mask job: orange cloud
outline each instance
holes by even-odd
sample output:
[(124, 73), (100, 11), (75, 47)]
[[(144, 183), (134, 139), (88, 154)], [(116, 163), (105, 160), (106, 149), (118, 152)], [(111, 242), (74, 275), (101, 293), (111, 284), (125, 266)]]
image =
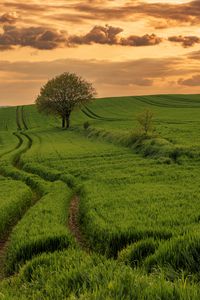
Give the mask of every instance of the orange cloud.
[[(142, 94), (147, 93), (169, 92), (170, 84), (167, 82), (181, 77), (190, 76), (196, 72), (196, 68), (188, 70), (187, 66), (184, 65), (185, 59), (170, 58), (159, 59), (147, 59), (131, 60), (123, 62), (99, 61), (69, 59), (57, 60), (49, 62), (35, 62), (33, 63), (20, 61), (20, 62), (11, 63), (4, 61), (0, 61), (0, 73), (1, 77), (0, 86), (2, 100), (11, 102), (13, 101), (20, 102), (33, 102), (41, 86), (50, 78), (63, 72), (69, 71), (79, 74), (88, 80), (93, 82), (98, 91), (99, 96), (113, 95)], [(177, 84), (182, 85), (188, 83), (180, 80)], [(8, 73), (11, 79), (7, 81)], [(162, 82), (163, 88), (159, 83)], [(109, 91), (108, 95), (105, 91)]]
[(187, 48), (188, 47), (194, 46), (196, 44), (200, 43), (200, 38), (196, 36), (184, 36), (178, 35), (180, 36), (173, 36), (168, 38), (169, 41), (177, 43), (181, 43), (183, 47)]
[(85, 35), (81, 36), (74, 35), (74, 36), (69, 37), (68, 41), (72, 44), (90, 44), (94, 43), (103, 44), (109, 44), (111, 45), (118, 44), (118, 34), (122, 32), (123, 30), (122, 28), (110, 26), (106, 25), (105, 27), (101, 26), (97, 26), (93, 27), (91, 31)]
[(38, 49), (45, 50), (49, 50), (54, 49), (61, 46), (66, 43), (67, 39), (67, 35), (66, 33), (43, 27), (39, 27), (19, 28), (15, 27), (15, 26), (6, 25), (2, 27), (4, 31), (3, 34), (0, 34), (0, 50), (11, 49), (15, 46), (19, 46), (24, 47), (29, 46)]
[(62, 31), (54, 30), (50, 28), (42, 27), (37, 27), (19, 28), (15, 26), (8, 25), (4, 25), (3, 28), (4, 32), (0, 36), (0, 50), (12, 49), (15, 46), (27, 47), (27, 46), (38, 49), (43, 50), (52, 50), (56, 48), (63, 47), (67, 47), (84, 44), (89, 45), (94, 43), (99, 44), (115, 45), (130, 46), (150, 46), (158, 44), (162, 42), (162, 38), (157, 37), (155, 34), (147, 34), (143, 36), (137, 36), (133, 35), (123, 38), (118, 35), (124, 30), (122, 28), (110, 26), (109, 25), (103, 26), (95, 26), (86, 34), (81, 36), (75, 35), (68, 36), (66, 31)]
[[(200, 23), (200, 1), (196, 0), (184, 4), (180, 4), (156, 3), (148, 3), (137, 1), (133, 1), (130, 3), (126, 3), (122, 5), (110, 7), (106, 7), (100, 4), (98, 5), (92, 5), (89, 3), (79, 3), (74, 5), (72, 9), (88, 14), (88, 16), (93, 15), (96, 19), (103, 20), (109, 20), (117, 19), (126, 20), (135, 20), (137, 15), (144, 15), (152, 17), (158, 19), (169, 20), (173, 20), (174, 23), (169, 22), (168, 26), (175, 24), (184, 23), (188, 23), (192, 25)], [(165, 27), (167, 27), (167, 23), (165, 21)]]
[(121, 38), (120, 43), (120, 45), (127, 46), (150, 46), (160, 44), (163, 40), (163, 39), (159, 37), (154, 34), (148, 35), (150, 34), (146, 34), (143, 36), (138, 36), (132, 35), (126, 38)]
[(193, 75), (192, 77), (185, 79), (179, 79), (178, 82), (179, 85), (190, 86), (200, 86), (200, 75)]
[(0, 24), (12, 24), (16, 23), (16, 22), (18, 18), (18, 16), (16, 12), (10, 12), (8, 13), (4, 13), (4, 14), (0, 16)]

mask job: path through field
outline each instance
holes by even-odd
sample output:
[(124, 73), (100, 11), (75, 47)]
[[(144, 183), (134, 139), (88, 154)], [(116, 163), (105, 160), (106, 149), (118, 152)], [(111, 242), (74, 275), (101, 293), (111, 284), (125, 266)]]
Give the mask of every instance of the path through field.
[[(6, 275), (5, 267), (7, 250), (9, 243), (10, 234), (19, 221), (31, 206), (38, 202), (41, 197), (40, 193), (29, 185), (32, 191), (32, 194), (31, 205), (29, 208), (25, 207), (22, 211), (20, 216), (15, 221), (11, 220), (6, 232), (0, 242), (0, 279), (3, 279)], [(27, 147), (23, 148), (24, 140), (19, 134), (19, 133), (13, 132), (14, 135), (18, 140), (17, 146), (13, 149), (7, 152), (3, 155), (2, 154), (1, 158), (9, 154), (10, 156), (15, 150), (19, 151), (13, 157), (10, 162), (11, 166), (20, 171), (22, 170), (20, 163), (21, 156), (25, 153), (30, 149), (32, 145), (29, 140)], [(16, 120), (17, 130), (20, 130), (20, 134), (22, 129), (21, 124), (21, 117), (23, 120), (23, 125), (25, 130), (29, 129), (28, 128), (24, 120), (24, 118), (22, 118), (23, 111), (23, 107), (17, 107), (16, 110)], [(0, 173), (0, 174), (5, 177), (7, 176), (3, 170), (1, 168)], [(9, 178), (15, 177), (15, 175), (9, 174)], [(26, 136), (25, 133), (24, 136)]]
[[(5, 272), (4, 272), (8, 246), (10, 242), (10, 235), (15, 227), (29, 209), (39, 202), (42, 197), (43, 196), (41, 192), (38, 192), (37, 188), (34, 188), (32, 182), (26, 176), (32, 175), (42, 179), (46, 182), (52, 183), (58, 179), (48, 180), (47, 177), (49, 177), (44, 175), (40, 176), (38, 171), (32, 172), (24, 169), (24, 165), (21, 157), (25, 154), (31, 149), (33, 145), (33, 141), (28, 132), (28, 127), (25, 120), (25, 115), (23, 107), (17, 107), (16, 112), (16, 123), (18, 132), (13, 133), (18, 140), (17, 146), (12, 150), (5, 154), (5, 156), (9, 154), (12, 158), (8, 164), (13, 167), (13, 171), (7, 175), (4, 168), (0, 170), (1, 175), (10, 177), (19, 180), (23, 180), (26, 185), (28, 185), (32, 192), (31, 206), (27, 207), (16, 221), (16, 222), (10, 225), (5, 236), (1, 241), (0, 246), (0, 268), (2, 271), (0, 275), (1, 278), (5, 277)], [(74, 236), (76, 241), (82, 249), (87, 249), (86, 243), (81, 233), (78, 221), (79, 205), (79, 199), (77, 195), (72, 197), (70, 206), (69, 211), (69, 219), (67, 223), (68, 228), (71, 232), (72, 236)], [(40, 252), (48, 251), (48, 247)], [(13, 151), (17, 151), (17, 153), (12, 156)], [(16, 177), (15, 169), (18, 172)], [(20, 174), (23, 174), (22, 178), (21, 179)], [(57, 247), (54, 248), (54, 252)]]
[(86, 241), (81, 231), (80, 225), (79, 222), (79, 204), (80, 200), (78, 196), (76, 195), (72, 198), (69, 211), (69, 218), (68, 225), (70, 230), (72, 234), (75, 238), (77, 243), (80, 247), (82, 249), (86, 251), (87, 252), (89, 252), (89, 249)]

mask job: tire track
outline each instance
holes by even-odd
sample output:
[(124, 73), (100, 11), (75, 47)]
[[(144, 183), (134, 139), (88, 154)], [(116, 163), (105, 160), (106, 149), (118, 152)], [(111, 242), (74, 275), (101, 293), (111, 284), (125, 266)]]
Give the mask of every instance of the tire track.
[(20, 108), (21, 107), (17, 106), (16, 111), (16, 118), (17, 130), (21, 131), (22, 129), (20, 121)]
[(25, 117), (24, 110), (24, 106), (22, 106), (21, 109), (21, 118), (23, 126), (25, 130), (28, 130), (28, 128)]
[(10, 240), (10, 236), (12, 232), (13, 229), (23, 217), (28, 210), (33, 206), (35, 205), (37, 201), (39, 201), (40, 198), (38, 194), (37, 193), (32, 191), (33, 195), (32, 194), (31, 205), (32, 206), (26, 207), (20, 212), (20, 215), (16, 216), (16, 220), (13, 221), (7, 228), (7, 230), (2, 237), (0, 241), (0, 280), (2, 280), (7, 277), (6, 270), (6, 257), (7, 251), (9, 244)]
[[(81, 231), (79, 221), (79, 205), (80, 199), (76, 193), (72, 198), (71, 201), (69, 209), (68, 226), (69, 229), (72, 235), (75, 239), (80, 248), (86, 251), (87, 252), (89, 252), (89, 248), (85, 239)], [(27, 150), (25, 152), (21, 153), (21, 155), (16, 162), (16, 167), (19, 167), (23, 169), (23, 163), (21, 160), (21, 156), (26, 152), (32, 148), (33, 142), (32, 138), (26, 133), (24, 132), (20, 132), (20, 134), (27, 138), (28, 142)], [(25, 129), (28, 130), (28, 127), (26, 123), (24, 112), (24, 107), (22, 107), (21, 112), (22, 122)], [(42, 176), (41, 176), (36, 173), (37, 175), (46, 181), (50, 182), (52, 181), (46, 179), (46, 177)], [(60, 180), (64, 182), (66, 185), (66, 181), (65, 183), (60, 177)], [(28, 172), (28, 173), (33, 174), (35, 173)], [(53, 182), (57, 180), (58, 179), (56, 179), (51, 182)]]
[[(0, 280), (4, 279), (6, 277), (5, 268), (6, 259), (7, 247), (8, 249), (10, 235), (13, 229), (22, 218), (23, 216), (28, 210), (30, 208), (37, 202), (39, 201), (42, 195), (37, 191), (33, 189), (33, 187), (27, 182), (23, 182), (31, 189), (32, 193), (31, 205), (29, 207), (25, 207), (22, 210), (20, 215), (16, 216), (16, 220), (15, 220), (7, 227), (7, 231), (4, 234), (0, 241)], [(23, 138), (17, 133), (13, 133), (16, 137), (18, 139), (18, 143), (16, 147), (2, 155), (1, 158), (6, 155), (11, 153), (19, 149), (19, 152), (12, 158), (10, 165), (17, 169), (18, 171), (22, 170), (21, 163), (20, 165), (21, 156), (25, 153), (31, 148), (32, 144), (32, 140), (28, 138), (28, 144), (23, 148), (25, 149), (20, 150), (23, 146), (24, 142)], [(17, 130), (21, 131), (22, 129), (20, 119), (20, 109), (18, 106), (16, 109), (16, 120)], [(0, 173), (3, 177), (8, 178), (12, 178), (16, 180), (15, 176), (11, 174), (8, 176), (4, 173), (2, 169), (0, 169)], [(28, 128), (26, 125), (25, 121), (26, 120), (22, 121), (24, 128)], [(17, 179), (21, 181), (23, 180)]]
[[(76, 194), (72, 197), (69, 209), (68, 226), (69, 229), (72, 235), (75, 239), (80, 248), (85, 251), (88, 252), (90, 251), (86, 241), (81, 231), (80, 225), (79, 222), (79, 204), (80, 200), (79, 196)], [(58, 178), (51, 180), (47, 179), (48, 174), (44, 174), (43, 176), (38, 174), (36, 169), (36, 172), (26, 171), (27, 173), (31, 174), (35, 174), (44, 180), (48, 182), (55, 182), (56, 180), (60, 180), (66, 184), (67, 184), (62, 178)], [(22, 135), (26, 137), (28, 141), (28, 145), (29, 149), (31, 148), (33, 144), (33, 140), (31, 138), (27, 133), (21, 132), (21, 136)], [(20, 168), (24, 169), (23, 168), (23, 163), (20, 158), (17, 164), (18, 166), (20, 163)]]
[(13, 133), (13, 135), (17, 138), (18, 142), (17, 140), (17, 145), (15, 147), (8, 151), (0, 155), (0, 159), (1, 158), (7, 155), (8, 154), (9, 154), (20, 148), (22, 144), (22, 140), (19, 140), (17, 136), (16, 137), (16, 133)]
[(87, 242), (81, 231), (79, 221), (79, 208), (80, 198), (76, 195), (74, 195), (71, 201), (69, 211), (69, 215), (68, 226), (77, 243), (80, 247), (80, 248), (88, 253), (90, 252), (89, 245), (88, 247)]
[[(7, 154), (11, 153), (18, 149), (19, 151), (13, 158), (10, 164), (18, 170), (32, 175), (35, 174), (34, 172), (23, 170), (24, 165), (22, 159), (22, 155), (31, 149), (33, 142), (32, 138), (27, 134), (29, 133), (22, 132), (22, 128), (21, 123), (22, 123), (25, 130), (28, 130), (28, 126), (27, 126), (24, 114), (23, 108), (17, 107), (16, 110), (16, 123), (19, 133), (13, 133), (16, 137), (18, 139), (18, 143), (16, 147), (12, 150), (10, 150)], [(41, 199), (42, 195), (38, 191), (33, 189), (33, 188), (29, 182), (25, 180), (17, 179), (17, 180), (22, 181), (31, 189), (33, 195), (31, 201), (31, 206), (25, 208), (22, 212), (20, 216), (17, 216), (17, 220), (16, 220), (8, 227), (6, 232), (0, 242), (0, 281), (6, 277), (5, 268), (7, 248), (8, 248), (10, 239), (10, 235), (13, 229), (22, 218), (25, 213)], [(85, 240), (81, 232), (79, 222), (79, 204), (80, 198), (76, 195), (71, 199), (71, 203), (69, 209), (68, 223), (67, 225), (72, 235), (75, 239), (77, 243), (81, 248), (87, 252), (89, 252), (89, 249)], [(59, 179), (56, 179), (51, 181), (46, 179), (45, 176), (41, 176), (36, 173), (37, 176), (43, 179), (48, 182), (53, 182)], [(16, 180), (14, 175), (10, 174), (7, 176), (0, 171), (4, 177), (10, 177)], [(24, 146), (25, 142), (25, 138), (27, 141), (27, 145)], [(62, 181), (67, 184), (64, 180), (60, 179)]]
[[(75, 239), (80, 248), (88, 253), (89, 251), (90, 253), (89, 247), (81, 231), (80, 225), (79, 222), (79, 206), (80, 200), (79, 196), (76, 194), (72, 197), (69, 208), (68, 227), (72, 235)], [(51, 180), (47, 179), (48, 175), (48, 174), (43, 173), (43, 175), (39, 175), (36, 169), (35, 173), (34, 171), (27, 170), (24, 171), (30, 174), (35, 174), (44, 180), (48, 182), (54, 182), (58, 180), (59, 180), (63, 182), (68, 186), (69, 186), (62, 178), (61, 176), (58, 177)], [(33, 140), (31, 138), (27, 133), (21, 132), (21, 135), (25, 136), (28, 140), (29, 149), (31, 148), (33, 144)], [(20, 167), (23, 171), (23, 163), (20, 158), (19, 161)]]

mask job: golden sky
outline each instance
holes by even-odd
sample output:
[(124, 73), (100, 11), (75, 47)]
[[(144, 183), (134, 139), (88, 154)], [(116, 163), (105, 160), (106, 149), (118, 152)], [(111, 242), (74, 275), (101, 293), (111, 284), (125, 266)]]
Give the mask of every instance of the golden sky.
[(2, 0), (0, 6), (0, 105), (9, 105), (33, 103), (41, 87), (48, 79), (65, 71), (77, 73), (95, 84), (99, 97), (112, 96), (150, 94), (173, 93), (200, 93), (200, 28), (200, 0), (193, 1), (181, 0), (90, 0), (83, 1), (71, 0), (28, 0)]

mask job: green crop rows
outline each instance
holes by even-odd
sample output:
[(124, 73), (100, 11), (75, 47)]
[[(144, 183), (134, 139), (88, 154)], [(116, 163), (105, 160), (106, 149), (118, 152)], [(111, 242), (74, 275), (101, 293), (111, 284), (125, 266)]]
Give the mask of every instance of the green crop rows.
[[(69, 131), (59, 129), (60, 120), (38, 114), (34, 106), (0, 109), (0, 182), (1, 200), (0, 227), (2, 236), (8, 235), (5, 253), (5, 276), (15, 273), (15, 277), (5, 278), (0, 284), (0, 299), (155, 299), (200, 299), (200, 261), (200, 224), (200, 142), (199, 138), (200, 124), (200, 99), (198, 95), (159, 95), (153, 96), (100, 99), (81, 111), (73, 113), (72, 127)], [(152, 109), (155, 116), (154, 124), (156, 132), (153, 137), (137, 140), (137, 114), (147, 108)], [(79, 198), (78, 207), (75, 207), (76, 217), (72, 227), (69, 223), (74, 196)], [(85, 121), (89, 122), (88, 128), (82, 127)]]

